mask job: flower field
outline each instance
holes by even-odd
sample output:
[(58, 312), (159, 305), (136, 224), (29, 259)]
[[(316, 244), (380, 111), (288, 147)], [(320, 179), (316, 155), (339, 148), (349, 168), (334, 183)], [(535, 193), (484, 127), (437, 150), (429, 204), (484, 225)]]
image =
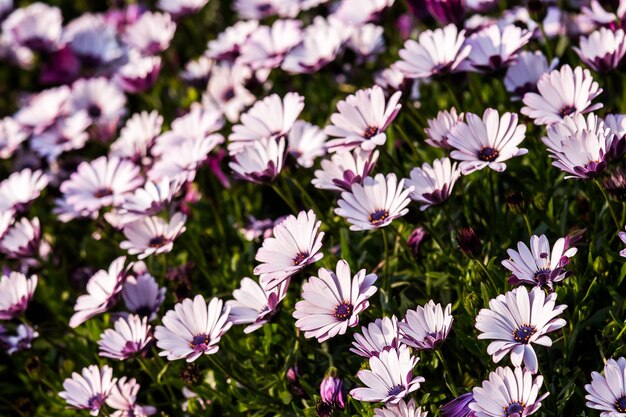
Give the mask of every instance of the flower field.
[(626, 1), (360, 0), (294, 0), (0, 1), (0, 416), (338, 416), (421, 417), (626, 416)]

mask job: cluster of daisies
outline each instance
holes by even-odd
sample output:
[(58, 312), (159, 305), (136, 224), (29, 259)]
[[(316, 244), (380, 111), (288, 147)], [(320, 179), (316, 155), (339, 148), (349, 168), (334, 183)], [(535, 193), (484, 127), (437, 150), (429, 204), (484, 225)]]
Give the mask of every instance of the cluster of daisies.
[[(90, 276), (69, 320), (71, 329), (107, 312), (113, 319), (97, 343), (101, 357), (121, 361), (141, 356), (154, 346), (165, 359), (191, 361), (218, 352), (222, 335), (241, 324), (245, 334), (253, 332), (270, 322), (293, 285), (301, 293), (292, 315), (294, 326), (306, 337), (323, 343), (355, 327), (351, 351), (368, 362), (356, 375), (361, 384), (349, 392), (354, 400), (382, 404), (374, 412), (381, 417), (426, 417), (411, 395), (426, 380), (415, 371), (421, 355), (433, 351), (443, 360), (440, 348), (453, 325), (452, 306), (432, 301), (407, 311), (404, 317), (383, 317), (359, 327), (359, 315), (367, 309), (379, 283), (391, 279), (360, 269), (356, 274), (345, 259), (337, 258), (334, 269), (321, 268), (302, 283), (291, 279), (324, 257), (322, 223), (313, 209), (274, 219), (251, 219), (241, 232), (250, 241), (263, 241), (256, 253), (255, 278), (243, 277), (229, 299), (188, 297), (160, 315), (167, 293), (142, 260), (171, 252), (177, 239), (185, 232), (188, 215), (201, 196), (195, 180), (199, 169), (208, 169), (226, 189), (232, 186), (231, 180), (271, 186), (289, 165), (308, 173), (314, 187), (336, 197), (334, 212), (356, 232), (391, 227), (415, 205), (429, 211), (451, 199), (456, 182), (486, 168), (503, 173), (509, 161), (528, 153), (522, 146), (527, 128), (516, 112), (487, 108), (479, 115), (451, 106), (427, 120), (425, 143), (446, 155), (413, 168), (406, 179), (400, 173), (374, 171), (380, 155), (388, 156), (387, 136), (403, 107), (401, 100), (418, 100), (420, 86), (471, 72), (500, 78), (512, 104), (522, 102), (521, 114), (544, 131), (545, 157), (569, 179), (596, 181), (608, 194), (625, 194), (626, 174), (617, 165), (626, 152), (626, 114), (596, 114), (604, 105), (596, 100), (603, 90), (591, 74), (617, 70), (626, 56), (626, 1), (613, 13), (595, 0), (570, 13), (548, 4), (543, 21), (535, 21), (523, 6), (506, 10), (498, 17), (488, 16), (499, 4), (491, 0), (408, 0), (409, 9), (418, 19), (433, 18), (442, 27), (422, 31), (412, 40), (409, 14), (397, 22), (404, 43), (393, 64), (374, 74), (368, 87), (354, 90), (338, 102), (324, 127), (305, 120), (306, 97), (296, 92), (273, 94), (271, 77), (315, 73), (351, 54), (358, 65), (375, 63), (387, 47), (380, 16), (396, 5), (394, 0), (234, 0), (232, 6), (240, 20), (209, 41), (203, 54), (185, 65), (179, 75), (185, 84), (200, 91), (200, 100), (172, 119), (152, 109), (129, 114), (129, 97), (149, 91), (159, 80), (162, 61), (184, 20), (203, 9), (209, 0), (158, 0), (156, 11), (137, 4), (101, 13), (86, 13), (64, 23), (60, 8), (39, 2), (15, 9), (11, 0), (0, 2), (0, 58), (25, 70), (38, 70), (40, 82), (51, 87), (23, 97), (15, 113), (0, 120), (0, 159), (12, 160), (13, 172), (0, 182), (0, 251), (12, 266), (3, 268), (0, 286), (0, 343), (9, 354), (30, 348), (40, 329), (23, 318), (38, 284), (37, 272), (55, 250), (39, 219), (28, 214), (35, 199), (54, 194), (54, 216), (59, 222), (92, 221), (107, 225), (124, 238), (118, 246), (123, 255)], [(567, 284), (569, 260), (578, 252), (567, 236), (551, 244), (546, 235), (532, 235), (529, 245), (520, 241), (501, 265), (510, 272), (509, 284), (515, 288), (492, 299), (474, 320), (479, 339), (490, 340), (487, 351), (496, 364), (508, 357), (511, 364), (495, 368), (484, 382), (440, 407), (444, 417), (522, 417), (536, 412), (547, 395), (535, 346), (551, 347), (553, 334), (566, 325), (555, 287)], [(60, 395), (72, 407), (119, 417), (153, 415), (159, 410), (138, 401), (140, 386), (134, 378), (113, 375), (112, 367), (91, 365), (65, 379)], [(593, 372), (586, 403), (606, 417), (626, 414), (626, 358), (608, 359), (603, 374)], [(580, 39), (574, 50), (585, 67), (559, 63), (530, 46), (564, 35)], [(347, 406), (343, 380), (333, 373), (321, 381), (319, 415)], [(79, 156), (90, 148), (106, 150), (91, 161)], [(417, 228), (409, 240), (421, 241), (424, 232)], [(626, 244), (626, 232), (617, 233)]]

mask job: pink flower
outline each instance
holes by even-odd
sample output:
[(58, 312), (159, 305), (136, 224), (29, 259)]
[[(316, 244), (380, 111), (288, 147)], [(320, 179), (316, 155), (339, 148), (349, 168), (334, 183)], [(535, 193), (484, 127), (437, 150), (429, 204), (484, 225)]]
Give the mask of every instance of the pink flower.
[[(138, 276), (129, 276), (124, 283), (122, 292), (122, 296), (127, 310), (140, 316), (147, 317), (150, 321), (154, 320), (159, 309), (165, 298), (166, 287), (159, 287), (154, 277), (148, 273), (143, 262), (139, 262), (134, 265), (134, 271)], [(139, 268), (140, 264), (144, 268)]]
[(234, 62), (240, 56), (240, 49), (246, 42), (250, 36), (258, 27), (259, 23), (255, 20), (239, 21), (232, 26), (228, 27), (213, 40), (208, 42), (207, 51), (207, 57), (217, 60)]
[(497, 25), (491, 25), (474, 34), (468, 39), (467, 44), (471, 46), (471, 50), (466, 62), (462, 65), (463, 69), (483, 72), (486, 71), (497, 70), (508, 66), (517, 59), (518, 53), (528, 42), (532, 36), (532, 31), (523, 30), (513, 24), (509, 24), (502, 29)]
[(123, 38), (127, 45), (135, 49), (143, 55), (148, 56), (155, 55), (163, 51), (168, 48), (172, 40), (176, 30), (176, 24), (172, 19), (170, 15), (166, 13), (152, 12), (149, 11), (142, 14), (137, 21), (127, 27), (124, 33)]
[(111, 417), (146, 417), (155, 414), (157, 411), (155, 407), (149, 406), (142, 406), (138, 404), (136, 399), (140, 386), (134, 378), (127, 381), (127, 377), (121, 377), (112, 388), (110, 394), (106, 399), (106, 404), (118, 411), (111, 413)]
[(596, 71), (605, 72), (615, 69), (620, 65), (626, 53), (626, 37), (624, 31), (621, 29), (614, 31), (604, 28), (600, 29), (592, 33), (587, 37), (581, 37), (579, 48), (573, 48), (585, 64)]
[(66, 379), (63, 383), (64, 391), (60, 392), (59, 396), (64, 399), (71, 406), (77, 409), (89, 410), (92, 416), (97, 416), (101, 408), (105, 403), (118, 379), (112, 377), (112, 370), (109, 366), (105, 365), (100, 369), (97, 365), (92, 365), (83, 369), (81, 374), (74, 372), (71, 377)]
[(286, 295), (288, 284), (288, 280), (268, 291), (264, 290), (257, 282), (245, 276), (241, 281), (240, 288), (233, 292), (234, 300), (227, 301), (226, 305), (230, 307), (229, 321), (236, 325), (243, 324), (249, 324), (243, 331), (247, 334), (255, 331), (270, 321), (272, 317), (276, 312), (279, 304)]
[(272, 182), (279, 175), (282, 170), (286, 155), (285, 150), (285, 138), (280, 138), (279, 140), (271, 139), (263, 139), (255, 141), (251, 145), (243, 147), (243, 150), (233, 156), (229, 166), (237, 178), (259, 184)]
[(12, 271), (7, 275), (2, 275), (0, 279), (0, 320), (10, 320), (18, 316), (24, 312), (33, 296), (38, 280), (37, 276), (33, 275), (29, 278), (21, 273)]
[(124, 360), (140, 353), (148, 346), (152, 339), (150, 332), (151, 329), (146, 317), (142, 318), (136, 315), (130, 315), (127, 317), (116, 320), (114, 324), (114, 329), (108, 329), (103, 332), (98, 343), (100, 348), (99, 355), (110, 358), (120, 360)]
[(422, 203), (420, 209), (423, 211), (432, 206), (441, 204), (449, 198), (456, 181), (461, 177), (461, 172), (456, 163), (451, 163), (450, 159), (446, 157), (434, 160), (432, 166), (425, 162), (421, 168), (413, 168), (410, 173), (410, 178), (406, 179), (405, 183), (407, 187), (412, 187), (411, 198), (415, 201)]
[(49, 182), (49, 177), (40, 170), (33, 171), (28, 168), (21, 171), (14, 172), (7, 178), (0, 182), (0, 211), (21, 212), (28, 208), (29, 203), (38, 198)]
[(401, 338), (401, 342), (418, 350), (424, 350), (433, 349), (447, 338), (453, 322), (453, 318), (451, 314), (452, 305), (450, 303), (443, 309), (441, 304), (436, 304), (431, 300), (423, 306), (419, 306), (414, 310), (408, 310), (404, 319), (398, 325), (399, 331)]
[(344, 151), (333, 154), (330, 160), (326, 159), (321, 161), (321, 169), (315, 171), (315, 178), (311, 181), (314, 186), (319, 189), (338, 191), (350, 191), (353, 184), (357, 183), (362, 184), (365, 178), (369, 176), (375, 165), (379, 155), (378, 150), (372, 152), (364, 150), (360, 148), (357, 148), (351, 152)]
[(301, 22), (297, 20), (276, 20), (271, 27), (267, 26), (261, 26), (256, 29), (241, 48), (241, 54), (238, 61), (249, 66), (254, 70), (276, 68), (280, 66), (288, 52), (301, 42), (302, 37), (301, 28)]
[(11, 13), (2, 24), (2, 30), (3, 34), (11, 44), (22, 46), (35, 50), (42, 51), (52, 51), (56, 49), (60, 41), (62, 30), (62, 18), (61, 11), (58, 7), (50, 6), (44, 3), (36, 2), (26, 7), (18, 8)]
[(378, 319), (366, 326), (361, 327), (361, 334), (355, 333), (350, 351), (360, 356), (368, 358), (374, 356), (378, 356), (381, 352), (393, 349), (398, 349), (400, 345), (398, 329), (398, 319), (393, 315), (391, 318), (386, 317)]
[(137, 220), (125, 226), (123, 230), (126, 240), (120, 243), (120, 248), (127, 250), (130, 255), (137, 255), (140, 260), (154, 254), (168, 253), (172, 250), (174, 240), (185, 231), (186, 216), (180, 213), (175, 213), (168, 222), (160, 217), (144, 217), (143, 219)]

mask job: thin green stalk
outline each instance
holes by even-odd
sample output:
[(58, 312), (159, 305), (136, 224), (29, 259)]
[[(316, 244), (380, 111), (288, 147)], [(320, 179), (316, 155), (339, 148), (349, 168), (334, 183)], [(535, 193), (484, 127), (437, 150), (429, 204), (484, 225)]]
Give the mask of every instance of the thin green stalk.
[(532, 227), (531, 227), (529, 219), (527, 215), (525, 214), (523, 214), (523, 217), (528, 231), (529, 237), (529, 238), (533, 236)]
[(489, 280), (496, 291), (498, 291), (499, 287), (494, 279), (486, 268), (484, 264), (480, 261), (476, 259), (472, 258), (473, 262), (479, 265)]
[(293, 214), (297, 214), (299, 211), (297, 207), (294, 202), (287, 198), (280, 188), (278, 186), (276, 183), (272, 183), (271, 186), (272, 188), (279, 196), (290, 208), (292, 210)]
[(397, 159), (393, 157), (386, 147), (387, 146), (381, 146), (381, 148), (386, 157), (393, 163), (398, 171), (397, 175), (404, 176), (404, 169)]
[(602, 193), (604, 197), (611, 215), (615, 224), (617, 228), (617, 229), (621, 229), (623, 225), (621, 224), (620, 223), (615, 212), (614, 211), (612, 206), (611, 201), (608, 195), (600, 183), (596, 178), (594, 181)]
[(446, 382), (446, 384), (450, 390), (454, 397), (457, 397), (457, 392), (455, 387), (453, 383), (454, 379), (445, 360), (444, 359), (440, 349), (435, 349), (435, 352), (439, 360), (442, 364), (444, 368), (444, 378)]
[(389, 274), (389, 256), (388, 239), (387, 234), (384, 228), (380, 228), (383, 238), (385, 256), (384, 271), (385, 276), (384, 281), (384, 294), (380, 294), (386, 298), (382, 301), (381, 299), (384, 312), (388, 312), (391, 298), (390, 294), (391, 284), (391, 280)]
[(497, 224), (497, 219), (495, 187), (494, 186), (494, 172), (490, 168), (489, 177), (490, 196), (491, 200), (491, 220), (492, 222), (491, 227), (491, 231), (490, 235), (491, 235), (492, 246), (493, 246), (495, 239), (494, 235), (496, 230)]

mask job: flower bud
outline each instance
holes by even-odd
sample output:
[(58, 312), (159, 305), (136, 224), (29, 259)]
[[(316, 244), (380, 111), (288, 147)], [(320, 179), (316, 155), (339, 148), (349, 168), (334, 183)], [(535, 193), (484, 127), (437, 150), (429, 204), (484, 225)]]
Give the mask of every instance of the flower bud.
[(457, 242), (461, 251), (466, 255), (474, 258), (480, 255), (482, 251), (482, 244), (480, 240), (476, 234), (473, 228), (460, 228), (458, 234), (457, 238)]

